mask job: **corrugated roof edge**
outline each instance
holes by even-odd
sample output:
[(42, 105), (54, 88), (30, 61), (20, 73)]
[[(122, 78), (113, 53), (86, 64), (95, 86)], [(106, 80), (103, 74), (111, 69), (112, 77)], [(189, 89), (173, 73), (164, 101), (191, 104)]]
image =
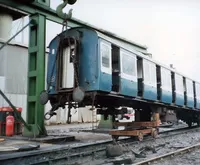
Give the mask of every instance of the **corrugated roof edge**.
[(88, 27), (92, 29), (100, 32), (111, 37), (113, 37), (117, 39), (121, 40), (130, 44), (132, 44), (139, 47), (140, 47), (144, 49), (145, 49), (149, 48), (145, 45), (142, 45), (138, 43), (132, 41), (117, 35), (113, 33), (97, 27), (93, 25), (87, 23), (75, 18), (71, 18), (73, 19), (69, 20), (77, 24), (81, 24), (81, 26), (83, 26)]
[[(17, 46), (28, 49), (28, 45), (26, 44), (14, 41), (9, 42), (7, 45), (16, 46)], [(7, 41), (1, 38), (0, 39), (0, 44), (4, 44), (6, 41), (7, 43)], [(46, 49), (46, 53), (49, 53), (49, 51), (47, 47)]]
[[(13, 41), (10, 42), (6, 45), (11, 45), (16, 46), (14, 45), (21, 47), (28, 48), (28, 46), (29, 45), (25, 44), (19, 42)], [(7, 42), (8, 41), (1, 38), (0, 39), (0, 43), (3, 44)]]

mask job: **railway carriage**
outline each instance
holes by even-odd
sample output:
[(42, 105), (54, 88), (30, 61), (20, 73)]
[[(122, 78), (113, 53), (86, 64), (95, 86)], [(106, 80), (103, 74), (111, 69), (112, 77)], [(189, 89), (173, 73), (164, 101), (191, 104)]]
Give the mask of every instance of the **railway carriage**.
[[(197, 122), (199, 117), (200, 103), (200, 84), (192, 80), (170, 68), (160, 64), (145, 55), (147, 52), (146, 47), (118, 38), (109, 33), (101, 33), (95, 30), (86, 28), (79, 27), (70, 29), (60, 34), (52, 40), (49, 46), (47, 82), (48, 90), (48, 98), (52, 105), (53, 112), (59, 107), (64, 107), (66, 103), (71, 103), (78, 102), (79, 106), (91, 105), (101, 108), (99, 109), (106, 108), (108, 113), (113, 114), (110, 110), (115, 111), (115, 109), (121, 106), (125, 106), (135, 108), (148, 109), (146, 112), (153, 107), (160, 105), (181, 111), (185, 110), (185, 114), (179, 113), (179, 118), (185, 121)], [(190, 113), (192, 117), (188, 118), (186, 113)]]

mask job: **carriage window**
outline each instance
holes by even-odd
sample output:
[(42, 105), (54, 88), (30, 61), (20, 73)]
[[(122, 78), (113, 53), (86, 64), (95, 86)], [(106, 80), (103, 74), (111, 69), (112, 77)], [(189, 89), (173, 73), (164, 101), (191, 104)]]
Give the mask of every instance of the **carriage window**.
[(135, 57), (127, 54), (123, 52), (121, 55), (122, 55), (122, 72), (127, 75), (134, 76), (136, 76), (136, 61)]
[(151, 68), (150, 73), (151, 84), (155, 87), (156, 87), (157, 83), (156, 85), (157, 81), (156, 76), (156, 65), (154, 63), (150, 63), (150, 70)]
[(108, 42), (104, 40), (100, 39), (100, 55), (101, 67), (101, 71), (108, 74), (112, 74), (112, 70), (111, 59), (111, 44)]
[(196, 82), (195, 81), (196, 94), (196, 98), (199, 99), (200, 99), (200, 84)]
[(193, 97), (193, 82), (190, 80), (186, 79), (187, 95)]
[(176, 89), (176, 93), (183, 94), (183, 77), (177, 74), (175, 76)]
[(146, 81), (149, 85), (151, 81), (150, 69), (150, 67), (149, 63), (144, 60), (144, 73), (145, 83)]
[(101, 43), (101, 53), (102, 63), (103, 67), (109, 68), (110, 66), (110, 47), (107, 45), (103, 43)]
[(143, 60), (144, 76), (144, 80), (146, 84), (153, 85), (155, 88), (157, 84), (156, 83), (156, 65), (153, 63), (144, 59)]
[(162, 87), (168, 90), (172, 91), (171, 78), (171, 71), (164, 68), (161, 68), (161, 72), (162, 80), (161, 79), (162, 83)]

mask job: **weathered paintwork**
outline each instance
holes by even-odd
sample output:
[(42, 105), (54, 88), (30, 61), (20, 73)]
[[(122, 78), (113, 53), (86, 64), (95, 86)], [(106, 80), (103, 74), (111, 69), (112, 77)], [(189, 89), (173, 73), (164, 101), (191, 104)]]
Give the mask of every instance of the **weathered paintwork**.
[[(79, 38), (81, 41), (81, 47), (80, 51), (81, 51), (79, 67), (79, 80), (80, 86), (84, 88), (86, 92), (87, 91), (96, 90), (99, 88), (99, 73), (98, 54), (98, 46), (98, 38), (97, 34), (93, 31), (85, 29), (79, 29), (79, 32), (75, 29), (63, 33), (66, 37), (71, 36)], [(53, 64), (54, 66), (57, 50), (57, 45), (59, 41), (59, 36), (52, 40), (52, 41), (49, 46), (50, 50), (48, 58), (48, 66), (47, 79), (47, 83), (49, 83), (51, 78), (52, 82), (51, 83), (50, 94), (56, 94), (55, 85), (56, 87), (56, 67), (54, 67), (53, 75), (50, 74), (52, 74)], [(53, 52), (55, 53), (53, 55), (52, 51)]]
[(187, 107), (194, 108), (194, 98), (192, 97), (187, 96), (187, 104), (186, 102)]
[(154, 87), (149, 85), (144, 84), (144, 87), (143, 98), (149, 100), (155, 100), (153, 101), (157, 100), (157, 88)]
[(111, 92), (112, 86), (112, 76), (110, 74), (106, 73), (100, 71), (99, 87), (99, 90), (102, 91), (107, 92)]
[(161, 92), (161, 101), (165, 103), (171, 104), (172, 102), (172, 91), (170, 91), (162, 89)]
[(134, 80), (121, 79), (121, 85), (120, 83), (121, 87), (120, 90), (120, 94), (127, 96), (129, 96), (136, 97), (137, 95), (138, 90), (138, 86), (137, 82), (133, 81)]
[(200, 99), (196, 99), (196, 108), (199, 109), (200, 109)]
[[(112, 78), (112, 70), (110, 73), (102, 72), (101, 67), (100, 40), (104, 40), (109, 43), (111, 43), (105, 39), (101, 37), (105, 35), (100, 36), (96, 31), (84, 28), (75, 28), (63, 33), (66, 36), (72, 36), (80, 39), (81, 46), (80, 52), (79, 73), (79, 83), (82, 88), (86, 91), (100, 91), (108, 93), (112, 91), (112, 84), (119, 83), (119, 90), (118, 94), (125, 96), (133, 97), (137, 97), (138, 90), (138, 86), (137, 77), (133, 80), (122, 77), (121, 76)], [(59, 39), (59, 35), (53, 39), (49, 46), (50, 50), (48, 57), (48, 64), (47, 81), (49, 84), (56, 55), (57, 48)], [(151, 85), (147, 83), (144, 83), (143, 94), (143, 99), (153, 101), (157, 101), (157, 89), (156, 85)], [(171, 104), (172, 102), (172, 91), (163, 89), (161, 89), (160, 101), (164, 103)], [(56, 82), (56, 68), (55, 66), (53, 73), (51, 80), (52, 80), (50, 90), (50, 94), (55, 94), (58, 92), (55, 90)], [(175, 104), (179, 106), (184, 106), (184, 95), (182, 94), (176, 93), (175, 98)], [(187, 98), (186, 106), (190, 108), (194, 108), (194, 98)], [(200, 108), (200, 99), (197, 100), (196, 108)], [(117, 79), (121, 79), (118, 81)]]
[(175, 102), (176, 105), (183, 106), (184, 104), (184, 95), (182, 94), (176, 93)]

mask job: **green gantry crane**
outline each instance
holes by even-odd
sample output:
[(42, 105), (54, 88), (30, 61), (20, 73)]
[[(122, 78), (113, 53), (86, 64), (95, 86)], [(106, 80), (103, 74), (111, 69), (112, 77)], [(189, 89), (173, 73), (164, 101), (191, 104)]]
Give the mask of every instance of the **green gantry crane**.
[[(74, 4), (77, 0), (64, 0), (62, 4), (58, 6), (56, 11), (50, 8), (50, 0), (0, 0), (0, 12), (6, 12), (10, 13), (14, 16), (19, 18), (24, 16), (29, 15), (30, 19), (29, 28), (29, 45), (28, 50), (29, 54), (28, 61), (28, 75), (27, 110), (27, 122), (24, 122), (24, 129), (23, 134), (24, 136), (33, 137), (43, 136), (47, 135), (44, 123), (44, 106), (39, 102), (39, 98), (41, 91), (43, 91), (45, 87), (45, 67), (46, 35), (45, 37), (46, 31), (46, 20), (48, 20), (61, 24), (63, 23), (64, 19), (68, 19), (68, 27), (84, 26), (88, 26), (84, 23), (77, 20), (71, 19), (71, 9), (68, 14), (63, 13), (62, 10), (67, 4)], [(7, 98), (7, 102), (12, 106), (12, 105)], [(0, 94), (4, 94), (1, 92)]]

